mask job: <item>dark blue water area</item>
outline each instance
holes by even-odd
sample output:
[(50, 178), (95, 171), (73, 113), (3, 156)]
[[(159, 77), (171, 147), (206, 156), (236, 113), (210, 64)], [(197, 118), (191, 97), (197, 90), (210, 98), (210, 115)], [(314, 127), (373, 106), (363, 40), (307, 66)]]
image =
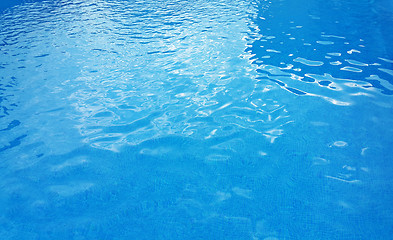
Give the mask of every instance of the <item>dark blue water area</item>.
[(16, 6), (17, 7), (22, 4), (37, 2), (42, 1), (40, 0), (4, 0), (0, 1), (0, 12), (6, 11)]
[(0, 11), (2, 11), (13, 6), (17, 5), (22, 3), (22, 0), (15, 0), (17, 1), (9, 0), (3, 0), (5, 1), (1, 1), (0, 4)]
[(40, 1), (1, 1), (0, 6), (0, 239), (26, 240), (61, 239), (377, 239), (392, 239), (393, 233), (393, 45), (393, 2), (388, 0), (308, 1), (182, 0), (159, 1), (103, 0), (44, 0)]

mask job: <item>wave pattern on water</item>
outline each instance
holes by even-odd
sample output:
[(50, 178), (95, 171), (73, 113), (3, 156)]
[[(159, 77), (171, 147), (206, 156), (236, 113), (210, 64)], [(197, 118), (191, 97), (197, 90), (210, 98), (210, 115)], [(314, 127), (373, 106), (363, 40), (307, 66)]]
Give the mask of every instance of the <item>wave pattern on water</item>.
[[(329, 3), (324, 3), (317, 1), (309, 4), (305, 7), (300, 4), (284, 2), (272, 4), (268, 10), (261, 8), (253, 19), (259, 26), (253, 30), (260, 36), (253, 39), (251, 46), (246, 50), (252, 55), (251, 60), (258, 66), (258, 70), (267, 78), (277, 83), (283, 88), (298, 95), (317, 96), (326, 99), (334, 99), (333, 103), (346, 103), (341, 105), (349, 105), (356, 104), (353, 93), (363, 93), (370, 96), (377, 94), (392, 95), (393, 89), (389, 83), (393, 81), (389, 70), (385, 71), (381, 68), (381, 64), (391, 70), (392, 66), (388, 61), (384, 61), (382, 55), (391, 58), (391, 50), (382, 47), (376, 51), (373, 45), (375, 41), (383, 41), (387, 38), (392, 38), (387, 31), (380, 30), (379, 35), (368, 35), (364, 33), (364, 38), (356, 38), (352, 35), (348, 35), (346, 26), (342, 24), (343, 18), (351, 18), (355, 22), (359, 20), (356, 14), (364, 12), (361, 8), (370, 3), (364, 3), (352, 6), (352, 10), (348, 16), (341, 16), (342, 12), (333, 8), (338, 13), (332, 16), (332, 9)], [(370, 81), (370, 76), (378, 76), (383, 81)], [(282, 14), (287, 8), (293, 8), (292, 14)], [(364, 17), (372, 19), (375, 13), (365, 13)], [(373, 25), (364, 30), (372, 32), (369, 28), (381, 28)], [(344, 3), (335, 7), (339, 9), (346, 7)], [(317, 80), (309, 75), (319, 76)], [(381, 46), (388, 45), (382, 42)], [(283, 76), (287, 76), (284, 81)]]
[(300, 1), (190, 0), (151, 1), (113, 0), (31, 0), (2, 11), (0, 15), (0, 186), (0, 236), (11, 239), (229, 239), (294, 239), (374, 239), (376, 235), (387, 240), (391, 235), (392, 217), (391, 148), (393, 144), (392, 117), (393, 74), (392, 35), (382, 24), (392, 22), (388, 1), (340, 1), (308, 0)]
[[(248, 22), (248, 11), (255, 10), (245, 1), (190, 1), (157, 2), (119, 1), (84, 1), (69, 3), (65, 1), (59, 1), (49, 7), (43, 3), (35, 3), (34, 10), (27, 13), (28, 21), (20, 22), (17, 12), (3, 18), (10, 22), (3, 34), (6, 54), (19, 57), (10, 58), (16, 62), (3, 62), (6, 67), (17, 65), (26, 76), (30, 70), (38, 74), (27, 81), (18, 80), (24, 84), (43, 84), (36, 89), (49, 88), (50, 92), (40, 93), (35, 90), (34, 94), (44, 94), (48, 100), (58, 99), (60, 108), (66, 104), (71, 104), (76, 111), (70, 112), (68, 106), (63, 109), (71, 120), (77, 122), (76, 126), (86, 142), (95, 147), (114, 150), (125, 144), (137, 145), (147, 140), (174, 134), (201, 139), (207, 137), (228, 135), (239, 129), (247, 129), (270, 136), (268, 132), (289, 122), (284, 107), (273, 99), (261, 99), (260, 93), (270, 90), (271, 84), (258, 82), (254, 66), (249, 64), (250, 55), (244, 54), (244, 50), (247, 46)], [(53, 70), (52, 62), (59, 62)], [(20, 13), (27, 11), (21, 6)]]

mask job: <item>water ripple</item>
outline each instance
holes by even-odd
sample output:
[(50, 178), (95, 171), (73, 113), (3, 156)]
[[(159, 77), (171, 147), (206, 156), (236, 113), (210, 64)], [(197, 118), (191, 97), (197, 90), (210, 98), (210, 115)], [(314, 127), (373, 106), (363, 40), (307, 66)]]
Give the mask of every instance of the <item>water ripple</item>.
[[(231, 127), (251, 130), (262, 134), (270, 129), (281, 125), (272, 124), (281, 116), (277, 115), (272, 120), (269, 112), (265, 113), (262, 107), (256, 106), (252, 96), (259, 92), (255, 88), (256, 77), (255, 66), (248, 64), (253, 55), (244, 52), (247, 47), (247, 37), (252, 34), (247, 23), (252, 24), (246, 17), (253, 13), (246, 2), (239, 1), (229, 4), (218, 1), (216, 5), (201, 0), (199, 8), (194, 8), (196, 3), (179, 1), (164, 4), (160, 2), (78, 1), (70, 4), (65, 1), (59, 1), (48, 9), (37, 3), (27, 16), (29, 25), (19, 21), (18, 14), (22, 14), (28, 9), (29, 5), (22, 6), (11, 15), (5, 15), (2, 21), (7, 20), (2, 36), (8, 45), (3, 46), (5, 52), (18, 57), (1, 61), (8, 66), (22, 58), (22, 66), (28, 68), (18, 74), (22, 75), (35, 68), (39, 79), (45, 72), (47, 80), (44, 84), (58, 97), (58, 101), (66, 101), (76, 110), (67, 113), (69, 120), (76, 122), (75, 127), (83, 137), (83, 141), (95, 147), (114, 150), (125, 144), (137, 145), (147, 140), (173, 134), (202, 139), (208, 137), (220, 137), (231, 133), (224, 130)], [(51, 69), (50, 62), (62, 63)], [(53, 99), (52, 93), (45, 93), (48, 99)], [(276, 50), (271, 49), (267, 52), (279, 54)], [(71, 75), (58, 75), (69, 71)], [(12, 41), (18, 48), (10, 47)], [(259, 115), (268, 122), (257, 119)], [(32, 56), (30, 62), (24, 61)], [(57, 114), (71, 108), (67, 107)], [(40, 12), (46, 17), (44, 21)]]
[(378, 232), (383, 240), (389, 238), (392, 212), (390, 195), (391, 181), (392, 112), (393, 78), (392, 34), (386, 30), (391, 20), (387, 1), (293, 1), (197, 0), (193, 1), (69, 0), (28, 0), (0, 12), (0, 186), (2, 190), (0, 204), (0, 235), (10, 239), (30, 238), (57, 239), (56, 232), (68, 239), (105, 239), (170, 238), (193, 239), (205, 238), (200, 232), (213, 239), (333, 239), (338, 236), (347, 239), (373, 239)]

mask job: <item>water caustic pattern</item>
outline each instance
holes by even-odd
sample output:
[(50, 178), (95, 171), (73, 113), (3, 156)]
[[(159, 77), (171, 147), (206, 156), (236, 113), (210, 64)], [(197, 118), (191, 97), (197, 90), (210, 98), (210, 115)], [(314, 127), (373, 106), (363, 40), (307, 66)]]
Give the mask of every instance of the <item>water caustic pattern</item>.
[(289, 1), (197, 0), (193, 1), (69, 0), (39, 0), (1, 4), (0, 26), (0, 236), (4, 239), (389, 239), (393, 234), (392, 182), (393, 110), (393, 34), (387, 26), (393, 25), (392, 4), (388, 1)]

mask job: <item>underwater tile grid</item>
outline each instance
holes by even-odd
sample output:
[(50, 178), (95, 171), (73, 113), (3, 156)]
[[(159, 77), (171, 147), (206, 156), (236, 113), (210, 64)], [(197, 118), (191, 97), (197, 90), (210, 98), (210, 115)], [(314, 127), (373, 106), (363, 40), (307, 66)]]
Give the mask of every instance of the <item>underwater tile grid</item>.
[(389, 0), (269, 0), (143, 0), (2, 0), (0, 4), (0, 239), (8, 240), (205, 239), (248, 239), (252, 240), (303, 239), (393, 239), (393, 2)]

